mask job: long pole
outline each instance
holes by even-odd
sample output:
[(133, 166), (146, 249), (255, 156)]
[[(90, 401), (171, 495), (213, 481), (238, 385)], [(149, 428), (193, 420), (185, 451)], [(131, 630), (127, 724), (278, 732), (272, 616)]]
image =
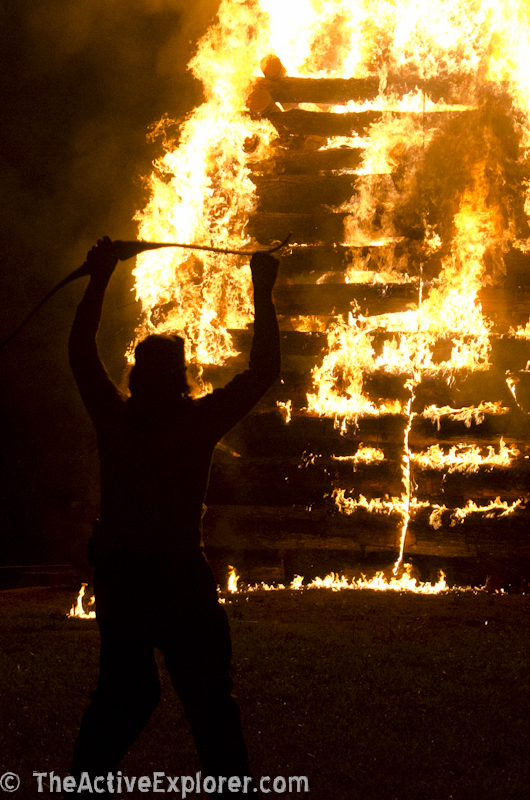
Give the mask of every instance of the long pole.
[(118, 240), (113, 242), (117, 257), (121, 260), (126, 260), (144, 251), (169, 247), (174, 247), (193, 250), (205, 251), (220, 254), (244, 256), (252, 256), (257, 252), (261, 252), (271, 254), (280, 250), (288, 244), (291, 234), (289, 234), (280, 244), (276, 245), (271, 248), (259, 251), (249, 251), (233, 249), (226, 249), (203, 245), (172, 243), (137, 241), (122, 241)]
[[(171, 247), (212, 252), (219, 254), (225, 254), (243, 256), (251, 256), (258, 252), (273, 254), (287, 245), (291, 236), (291, 232), (281, 243), (270, 248), (260, 251), (246, 251), (218, 248), (203, 245), (138, 241), (137, 240), (127, 241), (117, 240), (113, 242), (117, 258), (121, 261), (127, 260), (145, 251), (163, 248)], [(51, 297), (67, 284), (90, 273), (87, 261), (61, 281), (47, 293), (9, 337), (0, 344), (0, 349), (4, 349), (18, 334)]]

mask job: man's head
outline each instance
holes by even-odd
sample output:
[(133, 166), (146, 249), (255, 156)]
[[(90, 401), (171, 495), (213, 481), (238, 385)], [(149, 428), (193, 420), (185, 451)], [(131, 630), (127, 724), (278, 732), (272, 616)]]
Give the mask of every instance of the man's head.
[(182, 395), (189, 396), (189, 387), (186, 377), (186, 367), (184, 345), (184, 341), (181, 337), (173, 335), (152, 334), (138, 344), (135, 350), (135, 363), (132, 368), (129, 377), (129, 389), (134, 400), (171, 399)]

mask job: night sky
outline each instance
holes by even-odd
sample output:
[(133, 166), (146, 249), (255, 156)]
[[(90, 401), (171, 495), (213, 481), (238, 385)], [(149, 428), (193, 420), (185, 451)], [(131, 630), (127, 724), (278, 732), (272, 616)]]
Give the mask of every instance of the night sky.
[[(148, 129), (165, 114), (180, 120), (202, 101), (202, 87), (185, 68), (200, 38), (214, 19), (219, 0), (89, 0), (18, 0), (0, 5), (0, 23), (3, 33), (0, 130), (2, 167), (0, 171), (2, 243), (0, 339), (4, 340), (49, 289), (85, 260), (87, 250), (104, 234), (116, 239), (136, 238), (135, 211), (143, 207), (147, 197), (142, 178), (150, 173), (152, 161), (161, 153), (161, 141), (147, 142)], [(52, 299), (0, 356), (2, 378), (0, 392), (1, 437), (0, 564), (58, 563), (83, 565), (85, 546), (97, 511), (98, 491), (96, 441), (69, 370), (67, 355), (68, 331), (87, 279), (70, 285)], [(118, 381), (124, 366), (123, 352), (133, 333), (139, 310), (132, 293), (131, 267), (135, 262), (120, 263), (108, 292), (100, 340), (101, 352), (113, 377)]]

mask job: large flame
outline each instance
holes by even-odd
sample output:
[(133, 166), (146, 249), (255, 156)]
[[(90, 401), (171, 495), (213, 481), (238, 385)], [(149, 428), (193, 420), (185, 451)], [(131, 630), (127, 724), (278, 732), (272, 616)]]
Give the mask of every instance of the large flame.
[[(170, 140), (168, 119), (155, 130), (166, 133), (165, 151), (150, 178), (151, 201), (138, 215), (140, 238), (249, 248), (256, 245), (247, 228), (258, 202), (251, 171), (274, 156), (278, 133), (265, 114), (249, 113), (248, 105), (262, 111), (268, 104), (267, 92), (258, 84), (264, 57), (275, 53), (279, 74), (295, 78), (377, 78), (379, 95), (368, 101), (339, 104), (298, 104), (298, 109), (342, 114), (371, 109), (380, 113), (365, 135), (313, 137), (316, 149), (362, 148), (362, 162), (352, 173), (352, 198), (334, 211), (345, 215), (342, 245), (353, 247), (344, 282), (416, 282), (416, 298), (407, 311), (364, 317), (359, 308), (333, 318), (291, 317), (282, 323), (301, 331), (327, 331), (327, 352), (314, 371), (305, 409), (295, 408), (289, 400), (278, 405), (286, 423), (297, 413), (332, 417), (343, 432), (366, 416), (397, 415), (404, 419), (401, 496), (385, 500), (400, 517), (400, 554), (396, 567), (402, 562), (409, 520), (421, 504), (415, 499), (411, 468), (471, 471), (481, 466), (506, 466), (519, 454), (500, 440), (498, 453), (464, 445), (413, 452), (408, 437), (415, 418), (464, 420), (468, 424), (507, 412), (500, 401), (459, 408), (444, 406), (414, 407), (417, 391), (427, 379), (453, 382), (458, 376), (490, 370), (494, 323), (482, 311), (480, 291), (499, 284), (505, 272), (503, 257), (509, 246), (529, 252), (530, 241), (521, 230), (521, 197), (525, 215), (530, 213), (530, 183), (523, 168), (530, 146), (530, 8), (528, 0), (406, 0), (397, 4), (388, 0), (222, 0), (217, 20), (200, 43), (189, 67), (204, 86), (205, 102), (180, 125), (177, 145)], [(174, 331), (186, 336), (187, 356), (199, 379), (205, 366), (223, 364), (238, 353), (229, 331), (244, 328), (251, 319), (250, 275), (239, 257), (198, 255), (185, 251), (160, 250), (141, 254), (136, 266), (136, 290), (144, 313), (138, 339), (150, 332)], [(400, 399), (373, 399), (366, 390), (366, 376), (382, 374), (401, 377), (406, 391)], [(333, 498), (343, 513), (378, 502), (352, 497), (336, 487)], [(380, 251), (375, 272), (363, 249), (363, 245)], [(530, 339), (530, 323), (505, 333)], [(401, 245), (405, 239), (418, 240), (415, 259)], [(433, 503), (430, 520), (439, 525), (443, 509)], [(372, 448), (365, 451), (365, 462), (385, 458)], [(445, 81), (445, 98), (432, 89), (434, 80)], [(435, 353), (438, 342), (451, 342), (443, 358)], [(453, 520), (481, 510), (467, 505)], [(406, 90), (393, 89), (395, 76), (408, 83)]]

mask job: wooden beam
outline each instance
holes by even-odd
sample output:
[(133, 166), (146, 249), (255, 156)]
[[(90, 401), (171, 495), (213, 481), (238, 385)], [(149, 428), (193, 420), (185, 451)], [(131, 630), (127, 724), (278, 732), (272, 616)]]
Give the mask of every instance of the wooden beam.
[(402, 312), (414, 305), (418, 297), (417, 287), (413, 284), (394, 284), (383, 287), (366, 284), (299, 284), (278, 286), (275, 292), (275, 301), (278, 314), (286, 315), (317, 315), (329, 316), (348, 314), (357, 304), (362, 315), (369, 316)]
[(511, 327), (524, 326), (530, 319), (530, 289), (520, 287), (507, 289), (501, 286), (485, 287), (479, 291), (479, 299), (484, 313), (493, 320), (497, 329), (507, 333)]
[[(266, 161), (250, 163), (253, 174), (298, 175), (313, 175), (323, 171), (355, 170), (361, 165), (364, 151), (360, 148), (341, 147), (322, 150), (307, 149), (303, 151), (283, 148), (277, 148), (274, 155)], [(301, 142), (307, 141), (306, 137), (302, 137)]]
[(252, 176), (252, 180), (256, 187), (259, 210), (263, 212), (288, 213), (320, 213), (325, 212), (325, 206), (339, 206), (355, 197), (359, 191), (356, 185), (359, 179), (357, 175), (319, 175), (315, 176), (299, 175), (284, 175), (276, 177), (262, 176)]
[(297, 214), (263, 213), (257, 212), (251, 217), (248, 224), (248, 233), (257, 240), (260, 245), (269, 246), (282, 240), (288, 233), (292, 232), (291, 243), (296, 244), (306, 244), (341, 243), (344, 237), (344, 221), (348, 215), (344, 213), (326, 214)]
[(307, 548), (358, 550), (366, 548), (387, 550), (399, 547), (399, 519), (397, 515), (359, 515), (354, 522), (352, 518), (321, 511), (311, 511), (300, 508), (285, 507), (280, 511), (264, 506), (220, 506), (211, 504), (204, 517), (205, 539), (206, 546), (242, 547), (243, 542), (253, 547), (296, 549), (300, 547)]
[(378, 76), (361, 79), (339, 79), (286, 77), (275, 80), (264, 78), (258, 78), (253, 85), (267, 90), (276, 102), (285, 103), (326, 103), (341, 104), (353, 100), (368, 100), (375, 99), (379, 92), (380, 80)]
[(449, 513), (445, 514), (443, 526), (436, 530), (428, 524), (426, 512), (410, 522), (410, 537), (405, 549), (405, 556), (419, 554), (423, 555), (447, 557), (460, 557), (471, 556), (476, 558), (490, 556), (505, 558), (511, 555), (528, 558), (530, 554), (530, 541), (528, 537), (528, 510), (519, 509), (509, 516), (501, 516), (500, 511), (487, 517), (483, 514), (474, 514), (467, 517), (463, 523), (451, 526)]
[(331, 137), (332, 136), (350, 136), (356, 133), (360, 135), (366, 135), (370, 126), (381, 119), (381, 111), (371, 111), (348, 113), (317, 112), (295, 109), (283, 112), (279, 111), (266, 111), (263, 116), (271, 122), (279, 133), (294, 135)]
[[(290, 550), (340, 550), (354, 554), (377, 552), (395, 554), (399, 546), (401, 519), (398, 515), (358, 514), (348, 517), (344, 515), (331, 516), (324, 512), (287, 508), (280, 513), (265, 506), (218, 506), (210, 505), (204, 519), (206, 547), (240, 550), (262, 549), (276, 552)], [(463, 523), (452, 526), (447, 522), (437, 530), (428, 524), (427, 514), (411, 520), (405, 550), (405, 558), (416, 555), (451, 558), (496, 556), (503, 558), (517, 555), (528, 558), (530, 554), (530, 542), (528, 538), (528, 512), (519, 510), (510, 516), (490, 518), (480, 515), (469, 516)]]
[[(365, 111), (341, 113), (336, 113), (325, 111), (308, 111), (300, 109), (295, 109), (282, 112), (274, 110), (264, 112), (263, 116), (269, 120), (280, 134), (329, 137), (336, 136), (349, 136), (356, 134), (363, 136), (368, 134), (370, 126), (383, 118), (384, 112), (380, 111)], [(394, 117), (416, 117), (427, 130), (434, 130), (445, 124), (457, 115), (465, 119), (476, 115), (477, 111), (473, 110), (457, 111), (453, 109), (441, 112), (430, 112), (426, 114), (419, 112), (392, 112)]]
[[(380, 90), (381, 80), (378, 75), (360, 79), (286, 77), (274, 80), (259, 77), (255, 83), (255, 87), (262, 87), (268, 91), (276, 102), (285, 103), (345, 104), (349, 101), (363, 101), (376, 99)], [(471, 97), (470, 89), (474, 84), (475, 76), (467, 75), (443, 80), (439, 78), (423, 79), (411, 77), (407, 79), (397, 76), (388, 76), (384, 90), (385, 94), (395, 93), (402, 96), (416, 89), (423, 90), (435, 102), (443, 98), (448, 102), (464, 102)]]
[(409, 275), (414, 276), (420, 272), (420, 265), (422, 258), (418, 251), (422, 245), (416, 241), (401, 239), (384, 245), (372, 244), (353, 246), (339, 244), (329, 245), (322, 245), (294, 246), (283, 252), (280, 257), (281, 261), (280, 279), (283, 275), (288, 278), (296, 275), (315, 273), (314, 282), (321, 273), (336, 271), (345, 271), (351, 264), (354, 256), (363, 262), (366, 270), (375, 275), (382, 270), (385, 264), (392, 263), (394, 256), (401, 258), (403, 254), (407, 254), (407, 270)]

